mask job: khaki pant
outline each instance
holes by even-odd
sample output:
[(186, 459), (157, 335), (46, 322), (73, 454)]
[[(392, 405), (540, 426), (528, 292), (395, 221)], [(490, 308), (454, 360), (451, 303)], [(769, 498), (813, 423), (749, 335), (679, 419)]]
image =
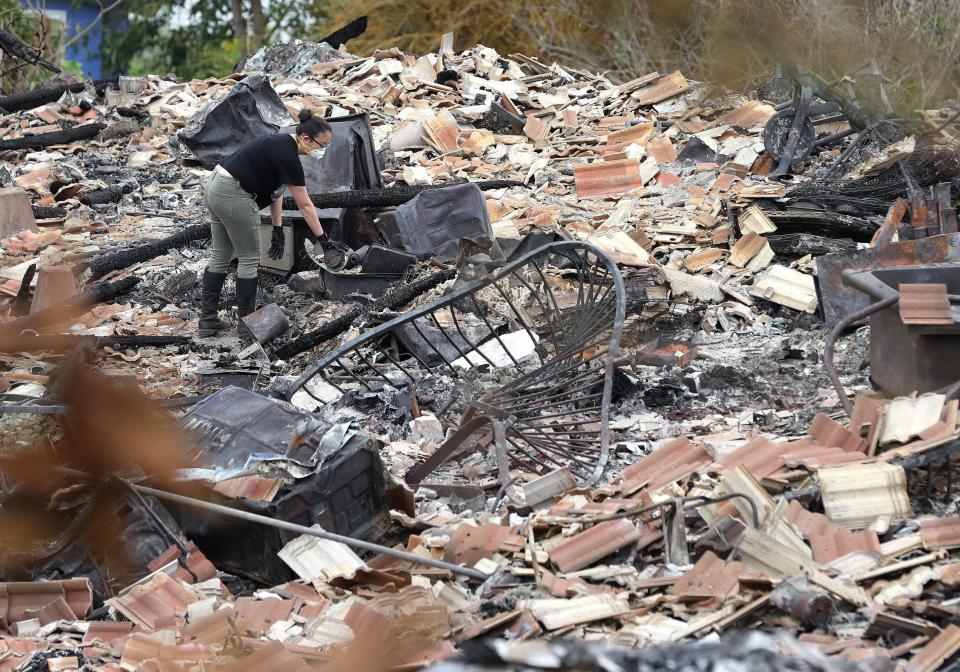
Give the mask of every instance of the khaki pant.
[(237, 278), (256, 278), (261, 254), (260, 230), (260, 215), (254, 197), (242, 189), (238, 181), (233, 177), (214, 171), (205, 184), (204, 194), (211, 221), (212, 249), (207, 270), (218, 273), (226, 273), (234, 255), (238, 260)]

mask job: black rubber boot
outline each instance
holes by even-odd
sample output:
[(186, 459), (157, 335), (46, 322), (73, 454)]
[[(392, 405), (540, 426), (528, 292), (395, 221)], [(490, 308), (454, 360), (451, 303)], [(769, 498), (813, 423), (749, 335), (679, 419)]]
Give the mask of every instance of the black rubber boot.
[(218, 319), (218, 311), (220, 296), (226, 277), (226, 273), (216, 273), (205, 269), (202, 280), (201, 315), (198, 325), (198, 336), (203, 337), (213, 336), (217, 333), (231, 328), (230, 324)]
[(255, 305), (258, 280), (255, 278), (237, 278), (236, 283), (237, 305), (237, 312), (239, 317), (243, 317), (255, 311)]

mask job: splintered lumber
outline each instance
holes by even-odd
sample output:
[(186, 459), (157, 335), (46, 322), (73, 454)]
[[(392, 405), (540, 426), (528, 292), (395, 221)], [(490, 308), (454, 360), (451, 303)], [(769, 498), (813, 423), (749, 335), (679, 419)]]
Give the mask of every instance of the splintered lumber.
[(404, 305), (413, 299), (443, 282), (456, 276), (455, 269), (445, 269), (431, 274), (410, 283), (395, 286), (387, 290), (381, 298), (365, 306), (356, 305), (338, 317), (326, 323), (319, 328), (281, 346), (273, 354), (279, 359), (288, 359), (344, 332), (362, 315), (396, 308)]
[(93, 261), (89, 267), (92, 279), (98, 278), (112, 271), (124, 269), (136, 263), (144, 262), (163, 254), (172, 249), (179, 248), (194, 242), (207, 240), (210, 236), (210, 230), (209, 225), (201, 224), (189, 227), (177, 233), (157, 241), (137, 246), (132, 246), (117, 252), (104, 255)]
[(10, 150), (39, 149), (54, 145), (67, 144), (78, 141), (91, 139), (97, 135), (106, 128), (106, 124), (98, 122), (76, 126), (65, 130), (23, 136), (23, 137), (0, 141), (0, 150)]
[[(336, 208), (391, 207), (400, 205), (410, 200), (422, 191), (458, 184), (462, 182), (449, 182), (444, 184), (434, 185), (419, 185), (415, 186), (401, 185), (385, 188), (346, 191), (323, 194), (311, 194), (311, 200), (316, 208)], [(510, 180), (473, 181), (483, 191), (499, 189), (515, 186), (524, 186), (521, 182)], [(297, 209), (296, 201), (290, 197), (286, 197), (283, 202), (283, 208), (289, 210)]]

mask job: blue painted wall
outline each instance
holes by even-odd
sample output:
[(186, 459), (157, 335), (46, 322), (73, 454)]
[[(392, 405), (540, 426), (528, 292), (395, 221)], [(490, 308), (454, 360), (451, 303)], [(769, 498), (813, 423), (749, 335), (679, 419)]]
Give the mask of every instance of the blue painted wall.
[[(95, 20), (99, 12), (99, 8), (96, 4), (88, 3), (79, 3), (75, 4), (69, 0), (46, 0), (40, 3), (27, 0), (21, 0), (22, 6), (28, 9), (35, 9), (39, 4), (53, 19), (65, 14), (68, 28), (68, 36), (72, 36)], [(95, 79), (103, 78), (101, 58), (102, 24), (98, 24), (68, 49), (66, 54), (67, 58), (80, 63), (83, 73)]]

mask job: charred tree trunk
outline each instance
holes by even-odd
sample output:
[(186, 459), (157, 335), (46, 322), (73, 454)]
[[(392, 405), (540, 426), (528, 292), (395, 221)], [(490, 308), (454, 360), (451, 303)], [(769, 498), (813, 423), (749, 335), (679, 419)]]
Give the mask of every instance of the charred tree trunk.
[(84, 290), (78, 295), (67, 300), (31, 314), (22, 318), (0, 325), (0, 351), (4, 348), (4, 339), (17, 335), (26, 330), (37, 330), (62, 323), (84, 313), (96, 305), (112, 299), (130, 290), (139, 282), (139, 278), (129, 277), (114, 283), (98, 283)]
[[(323, 194), (311, 194), (311, 200), (317, 208), (361, 208), (365, 207), (380, 208), (397, 206), (407, 202), (424, 190), (439, 188), (445, 186), (452, 186), (457, 183), (452, 182), (444, 185), (420, 185), (416, 186), (402, 185), (386, 188), (346, 191)], [(498, 189), (514, 186), (523, 186), (522, 182), (507, 180), (473, 182), (483, 191)], [(289, 210), (297, 210), (297, 205), (293, 198), (288, 197), (283, 199), (283, 208)]]
[(29, 64), (40, 66), (49, 71), (55, 73), (60, 73), (61, 69), (55, 65), (39, 57), (39, 51), (30, 47), (16, 36), (4, 29), (0, 27), (0, 49), (9, 54)]
[[(0, 97), (0, 106), (10, 112), (29, 110), (51, 102), (55, 102), (66, 92), (78, 93), (86, 88), (84, 81), (71, 84), (48, 87), (40, 86), (27, 92)], [(96, 80), (93, 83), (99, 94), (109, 86), (115, 86), (118, 80)]]
[(342, 315), (326, 323), (320, 327), (280, 346), (273, 352), (277, 358), (288, 359), (320, 344), (346, 331), (359, 318), (365, 314), (399, 308), (425, 292), (454, 277), (457, 273), (452, 268), (436, 272), (408, 284), (397, 285), (387, 290), (381, 298), (365, 306), (355, 305)]
[(89, 206), (102, 204), (119, 202), (125, 194), (130, 193), (139, 188), (139, 184), (134, 180), (129, 180), (117, 185), (110, 186), (104, 189), (92, 191), (81, 195), (79, 199), (82, 204)]
[(147, 261), (167, 252), (168, 250), (185, 246), (193, 242), (207, 240), (210, 236), (210, 229), (207, 224), (192, 226), (161, 240), (138, 246), (132, 246), (118, 252), (104, 255), (93, 261), (89, 267), (92, 279), (96, 279), (112, 271), (124, 269), (136, 263)]
[(171, 345), (185, 345), (191, 342), (190, 336), (151, 336), (143, 335), (109, 336), (100, 337), (87, 335), (65, 334), (55, 334), (53, 335), (35, 335), (13, 336), (5, 338), (0, 342), (0, 347), (6, 353), (52, 351), (60, 352), (71, 350), (79, 346), (101, 347), (108, 346), (112, 348), (123, 349), (143, 347), (161, 347)]
[(106, 128), (106, 124), (99, 123), (85, 124), (64, 130), (25, 136), (20, 138), (0, 141), (0, 151), (9, 150), (39, 149), (53, 145), (66, 144), (78, 141), (91, 139)]

